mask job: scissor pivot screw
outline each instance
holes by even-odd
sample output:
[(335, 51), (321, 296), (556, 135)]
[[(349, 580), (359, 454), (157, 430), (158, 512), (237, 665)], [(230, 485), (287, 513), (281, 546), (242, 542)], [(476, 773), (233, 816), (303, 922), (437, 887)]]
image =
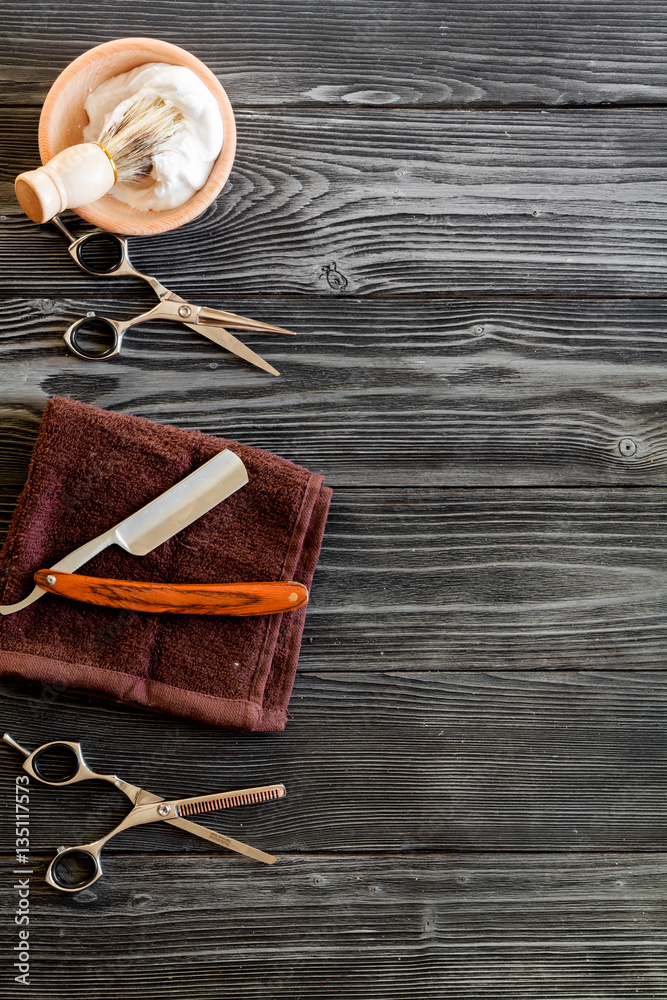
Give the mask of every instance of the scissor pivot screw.
[(186, 305), (182, 305), (178, 310), (179, 317), (186, 318), (190, 317), (192, 311), (190, 307)]
[(56, 584), (56, 577), (52, 574), (50, 574), (45, 577), (46, 583), (50, 586), (52, 586)]
[(171, 809), (169, 805), (163, 804), (158, 806), (157, 811), (159, 816), (166, 816), (170, 814)]

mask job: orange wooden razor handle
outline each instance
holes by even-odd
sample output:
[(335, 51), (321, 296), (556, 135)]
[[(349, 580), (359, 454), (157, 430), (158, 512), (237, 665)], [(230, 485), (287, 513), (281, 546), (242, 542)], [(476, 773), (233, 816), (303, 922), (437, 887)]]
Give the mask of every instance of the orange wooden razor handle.
[(50, 593), (91, 604), (141, 611), (212, 615), (219, 614), (238, 616), (260, 615), (284, 612), (299, 608), (308, 602), (308, 590), (301, 584), (290, 581), (220, 584), (166, 584), (126, 581), (90, 577), (46, 569), (36, 572), (34, 578), (37, 585)]

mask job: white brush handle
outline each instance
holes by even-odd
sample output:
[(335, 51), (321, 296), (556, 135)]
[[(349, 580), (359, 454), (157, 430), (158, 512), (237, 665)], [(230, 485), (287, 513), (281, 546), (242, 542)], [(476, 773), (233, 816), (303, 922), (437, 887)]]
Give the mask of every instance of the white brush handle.
[(25, 214), (34, 222), (45, 223), (67, 208), (74, 208), (94, 202), (106, 194), (114, 186), (116, 175), (112, 161), (103, 149), (95, 143), (82, 143), (64, 149), (45, 165), (37, 169), (23, 173), (16, 178), (15, 185), (16, 196)]

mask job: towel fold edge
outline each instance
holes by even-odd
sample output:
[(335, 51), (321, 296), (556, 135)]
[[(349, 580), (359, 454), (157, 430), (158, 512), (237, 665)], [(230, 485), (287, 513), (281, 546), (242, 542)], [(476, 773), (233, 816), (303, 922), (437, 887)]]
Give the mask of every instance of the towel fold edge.
[[(61, 661), (28, 653), (0, 650), (0, 674), (60, 686), (65, 690), (92, 696), (108, 697), (123, 704), (132, 704), (173, 716), (176, 709), (182, 717), (214, 726), (249, 731), (281, 732), (285, 727), (286, 712), (274, 707), (268, 710), (261, 705), (244, 700), (226, 699), (200, 692), (195, 693), (158, 681), (95, 666)], [(96, 686), (91, 691), (91, 681)]]

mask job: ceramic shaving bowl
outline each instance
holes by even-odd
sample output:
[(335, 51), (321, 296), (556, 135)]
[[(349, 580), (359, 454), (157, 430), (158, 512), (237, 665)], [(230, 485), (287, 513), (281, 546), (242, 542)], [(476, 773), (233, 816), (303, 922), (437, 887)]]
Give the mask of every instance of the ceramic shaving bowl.
[(127, 235), (154, 235), (180, 227), (199, 216), (217, 197), (227, 180), (233, 164), (236, 145), (236, 127), (232, 108), (226, 93), (215, 75), (196, 57), (177, 46), (161, 40), (135, 37), (114, 40), (94, 47), (75, 59), (56, 79), (45, 100), (40, 118), (38, 136), (40, 157), (43, 165), (63, 149), (83, 141), (82, 133), (89, 120), (84, 105), (90, 93), (106, 80), (144, 64), (155, 62), (187, 67), (201, 79), (215, 98), (219, 108), (223, 124), (223, 146), (204, 186), (179, 207), (155, 211), (139, 210), (127, 205), (108, 194), (93, 203), (73, 209), (83, 219), (106, 230)]

